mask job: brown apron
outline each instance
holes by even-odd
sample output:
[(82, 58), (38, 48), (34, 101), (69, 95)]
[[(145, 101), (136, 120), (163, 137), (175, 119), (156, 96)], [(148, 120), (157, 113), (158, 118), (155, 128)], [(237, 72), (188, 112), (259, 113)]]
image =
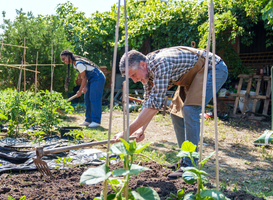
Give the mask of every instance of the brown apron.
[(169, 107), (170, 113), (178, 116), (182, 118), (183, 117), (182, 108), (185, 104), (185, 106), (189, 105), (200, 106), (202, 105), (202, 93), (203, 85), (204, 69), (205, 59), (202, 55), (202, 51), (201, 50), (201, 55), (188, 49), (180, 47), (178, 47), (178, 48), (187, 50), (198, 55), (199, 57), (196, 63), (190, 71), (183, 75), (182, 76), (177, 82), (173, 83), (174, 85), (178, 85), (178, 87), (175, 93), (172, 101)]

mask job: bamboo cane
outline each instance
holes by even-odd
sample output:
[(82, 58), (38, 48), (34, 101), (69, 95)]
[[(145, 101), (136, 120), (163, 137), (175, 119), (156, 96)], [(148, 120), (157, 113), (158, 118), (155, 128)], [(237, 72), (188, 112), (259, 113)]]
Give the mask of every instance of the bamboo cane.
[[(54, 67), (52, 67), (53, 65), (52, 66), (53, 62), (53, 43), (52, 46), (52, 50), (51, 63), (51, 86), (50, 90), (52, 94), (53, 86), (53, 71)], [(53, 69), (52, 70), (52, 68), (53, 68)]]
[[(26, 69), (25, 71), (26, 65), (25, 67), (26, 62), (25, 59), (26, 49), (25, 47), (23, 53), (23, 57), (24, 71), (24, 93), (26, 90)], [(25, 37), (24, 39), (24, 48), (25, 46)]]
[(20, 65), (25, 66), (37, 66), (35, 65), (40, 66), (52, 66), (53, 65), (55, 68), (57, 65), (61, 66), (59, 65), (64, 65), (62, 64), (22, 64), (24, 65), (20, 64), (0, 64), (0, 66), (7, 66), (5, 65), (14, 66), (22, 66)]
[[(126, 4), (126, 0), (124, 0), (124, 9), (125, 27), (125, 48), (126, 60), (125, 64), (126, 80), (126, 97), (125, 95), (126, 109), (125, 108), (127, 116), (126, 125), (126, 132), (124, 132), (124, 138), (128, 143), (129, 139), (129, 131), (130, 133), (129, 126), (129, 74), (128, 69), (129, 71), (128, 64), (128, 38), (127, 21), (127, 15)], [(126, 200), (128, 200), (128, 185), (127, 183), (125, 190), (125, 196)], [(128, 166), (126, 166), (127, 171), (128, 170)]]
[[(5, 66), (14, 68), (19, 69), (21, 68), (13, 65), (4, 64), (0, 64), (0, 66)], [(35, 71), (34, 70), (26, 69), (24, 70), (29, 71), (30, 71), (35, 73)], [(18, 65), (22, 67), (23, 67), (23, 63), (22, 65)], [(37, 73), (41, 73), (39, 71)]]
[[(214, 107), (215, 125), (215, 139), (216, 159), (216, 178), (217, 190), (219, 190), (219, 169), (218, 164), (219, 166), (218, 151), (218, 140), (217, 119), (217, 106), (216, 99), (215, 70), (215, 36), (214, 21), (213, 4), (213, 0), (210, 1), (210, 6), (208, 6), (209, 12), (209, 32), (207, 49), (206, 54), (206, 58), (209, 58), (209, 55), (211, 35), (212, 35), (213, 49), (213, 100)], [(207, 83), (208, 63), (208, 59), (206, 59), (204, 77), (203, 83), (202, 102), (202, 109), (201, 128), (200, 135), (201, 133), (200, 140), (199, 159), (199, 163), (202, 159), (203, 141), (204, 123), (204, 119), (205, 99), (206, 87)]]
[(0, 55), (0, 61), (1, 59), (1, 53), (3, 49), (3, 38), (2, 40), (1, 48)]
[(7, 44), (2, 43), (2, 45), (11, 46), (22, 48), (27, 48), (29, 47), (21, 46), (17, 45)]
[(216, 187), (218, 191), (219, 189), (219, 166), (218, 147), (218, 132), (217, 123), (218, 125), (217, 118), (217, 103), (216, 88), (216, 84), (215, 59), (216, 43), (215, 38), (215, 34), (214, 17), (213, 0), (211, 0), (210, 13), (212, 19), (211, 22), (212, 20), (211, 26), (212, 24), (212, 39), (213, 57), (213, 67), (212, 65), (213, 73), (212, 75), (213, 79), (213, 100), (214, 114), (215, 118), (214, 116), (215, 134), (215, 142), (216, 160)]
[[(110, 148), (110, 140), (111, 134), (112, 120), (113, 106), (114, 96), (115, 80), (116, 66), (117, 48), (118, 39), (119, 27), (120, 6), (120, 0), (118, 2), (118, 9), (116, 26), (115, 39), (115, 44), (113, 58), (112, 74), (111, 81), (111, 92), (110, 107), (110, 111), (109, 124), (108, 133), (107, 152), (109, 152)], [(107, 180), (105, 180), (104, 183), (103, 194), (105, 200), (107, 197)], [(109, 165), (109, 154), (107, 154), (106, 161), (106, 165)]]
[(36, 100), (37, 86), (37, 71), (38, 57), (38, 50), (37, 52), (36, 63), (35, 76), (35, 109), (36, 107)]

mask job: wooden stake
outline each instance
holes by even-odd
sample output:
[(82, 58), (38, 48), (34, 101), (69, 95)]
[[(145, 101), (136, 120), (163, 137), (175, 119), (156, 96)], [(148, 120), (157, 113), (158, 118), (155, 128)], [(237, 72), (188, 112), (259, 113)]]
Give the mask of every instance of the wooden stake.
[[(24, 59), (23, 64), (24, 62), (24, 93), (26, 90), (26, 74), (25, 65), (26, 63), (25, 59), (26, 49), (24, 48), (23, 59)], [(25, 47), (25, 37), (24, 39), (24, 47)]]
[[(110, 139), (111, 135), (112, 119), (113, 109), (114, 95), (115, 81), (116, 67), (117, 49), (118, 40), (119, 26), (120, 7), (120, 0), (118, 2), (118, 9), (116, 26), (115, 39), (115, 44), (113, 58), (112, 74), (111, 81), (111, 92), (110, 107), (110, 111), (109, 124), (108, 133), (107, 152), (111, 151), (110, 150)], [(107, 199), (107, 180), (105, 180), (104, 183), (103, 193), (104, 199)], [(106, 161), (106, 165), (109, 165), (109, 154), (107, 153)]]
[(1, 59), (1, 53), (3, 49), (3, 40), (5, 39), (2, 39), (2, 42), (0, 54), (0, 61)]
[(216, 49), (215, 34), (214, 17), (213, 0), (211, 0), (210, 11), (210, 16), (212, 23), (211, 22), (212, 30), (212, 40), (213, 58), (213, 63), (212, 67), (213, 71), (212, 75), (213, 79), (213, 100), (214, 114), (215, 118), (214, 116), (215, 134), (215, 142), (216, 160), (216, 164), (215, 162), (216, 168), (216, 189), (219, 190), (219, 165), (218, 146), (218, 132), (217, 123), (218, 125), (217, 118), (217, 105), (216, 86), (216, 80), (215, 61), (215, 55)]
[(27, 48), (29, 47), (15, 45), (10, 44), (6, 44), (2, 43), (3, 45), (8, 46), (12, 46), (22, 48)]
[(36, 100), (37, 86), (37, 71), (38, 57), (38, 50), (37, 52), (36, 63), (35, 76), (35, 109), (36, 107)]
[[(53, 65), (55, 67), (58, 65), (62, 65), (64, 64), (25, 64), (22, 66), (37, 66), (35, 65), (40, 66), (52, 66)], [(7, 66), (5, 65), (14, 66), (20, 66), (23, 64), (0, 64), (0, 66)]]
[[(20, 69), (20, 67), (16, 67), (19, 66), (23, 67), (23, 63), (22, 65), (19, 65), (15, 66), (15, 65), (1, 64), (0, 65), (1, 66), (5, 66), (14, 68), (19, 69)], [(24, 70), (28, 71), (35, 72), (34, 70), (26, 69)], [(39, 71), (36, 73), (41, 73)]]

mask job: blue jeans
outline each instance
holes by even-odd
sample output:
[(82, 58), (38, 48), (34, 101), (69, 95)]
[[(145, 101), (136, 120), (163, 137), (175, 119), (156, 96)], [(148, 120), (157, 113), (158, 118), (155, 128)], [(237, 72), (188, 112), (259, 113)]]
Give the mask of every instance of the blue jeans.
[[(198, 146), (200, 135), (200, 115), (202, 107), (200, 106), (184, 106), (182, 111), (183, 113), (183, 118), (181, 118), (175, 115), (171, 114), (172, 124), (173, 122), (174, 130), (176, 135), (179, 148), (181, 148), (182, 143), (186, 140), (190, 141), (191, 142), (195, 145), (197, 146), (196, 150), (198, 153)], [(228, 72), (226, 64), (222, 61), (215, 66), (216, 86), (216, 92), (220, 91), (219, 90), (225, 82), (228, 76)], [(206, 90), (205, 105), (207, 105), (212, 98), (213, 97), (212, 74), (212, 69), (208, 69), (207, 84)], [(190, 166), (192, 166), (190, 159), (186, 157), (183, 161)]]
[(103, 91), (105, 83), (105, 78), (104, 74), (98, 69), (96, 68), (91, 71), (84, 71), (86, 72), (87, 80), (87, 92), (85, 93), (84, 98), (86, 108), (85, 117), (86, 117), (85, 121), (90, 123), (92, 122), (101, 123), (102, 105), (102, 99)]

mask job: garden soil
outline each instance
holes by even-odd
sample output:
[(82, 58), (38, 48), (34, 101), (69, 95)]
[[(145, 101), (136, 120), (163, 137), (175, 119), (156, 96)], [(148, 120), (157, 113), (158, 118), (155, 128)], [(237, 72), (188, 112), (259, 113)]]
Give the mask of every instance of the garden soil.
[[(5, 173), (0, 176), (1, 185), (0, 192), (0, 200), (8, 199), (8, 195), (14, 197), (16, 200), (25, 195), (27, 200), (40, 200), (47, 199), (70, 200), (74, 199), (85, 200), (89, 199), (91, 200), (99, 196), (103, 188), (102, 182), (95, 185), (79, 185), (80, 177), (83, 172), (88, 169), (86, 167), (80, 167), (64, 170), (51, 170), (54, 177), (54, 180), (47, 176), (41, 177), (39, 173), (35, 171), (29, 172), (22, 172), (14, 174)], [(170, 196), (171, 192), (175, 194), (180, 189), (184, 187), (187, 192), (195, 192), (197, 187), (196, 185), (190, 185), (185, 183), (182, 179), (172, 180), (168, 180), (167, 175), (172, 171), (152, 161), (138, 164), (150, 168), (150, 170), (145, 172), (140, 173), (138, 177), (133, 176), (130, 180), (128, 187), (134, 190), (139, 187), (149, 187), (154, 189), (159, 195), (162, 200), (163, 200)], [(236, 192), (230, 192), (226, 191), (225, 193), (228, 198), (239, 200), (261, 200), (264, 198), (257, 198), (243, 191)], [(123, 167), (121, 162), (109, 168), (111, 169)], [(109, 186), (108, 193), (114, 193)]]
[[(256, 200), (261, 199), (243, 191), (239, 188), (229, 188), (232, 182), (239, 182), (253, 181), (263, 178), (272, 177), (272, 169), (271, 150), (258, 148), (252, 144), (254, 138), (259, 137), (265, 129), (270, 129), (270, 122), (258, 121), (252, 121), (241, 119), (237, 120), (219, 121), (218, 125), (219, 139), (219, 149), (220, 181), (222, 184), (223, 191), (229, 199), (246, 200)], [(9, 195), (17, 199), (25, 195), (27, 200), (32, 199), (92, 199), (100, 195), (102, 188), (102, 183), (94, 185), (79, 185), (80, 176), (87, 168), (95, 166), (84, 166), (62, 170), (51, 170), (55, 179), (50, 179), (50, 177), (41, 177), (38, 171), (25, 171), (0, 174), (0, 200), (7, 200)], [(130, 181), (129, 187), (134, 190), (140, 186), (150, 187), (157, 191), (161, 199), (165, 199), (178, 190), (185, 186), (186, 192), (194, 192), (197, 186), (186, 184), (183, 179), (171, 180), (167, 180), (167, 175), (172, 172), (161, 164), (151, 161), (139, 164), (150, 168), (150, 171), (141, 173), (138, 177), (133, 177)], [(179, 150), (170, 117), (157, 114), (153, 119), (146, 130), (146, 137), (142, 144), (152, 140), (151, 148), (158, 152), (162, 152), (159, 156), (171, 154), (172, 153), (177, 154)], [(214, 124), (212, 120), (207, 120), (205, 125), (203, 157), (209, 155), (214, 149)], [(209, 183), (207, 187), (215, 188), (215, 158), (210, 158), (203, 169), (211, 175), (208, 175)], [(117, 110), (113, 112), (112, 133), (117, 133), (122, 131), (123, 121), (123, 116), (122, 112)], [(85, 119), (83, 114), (69, 115), (68, 120), (73, 125), (81, 122)], [(109, 112), (104, 112), (102, 118), (101, 129), (108, 131), (109, 121)], [(137, 117), (137, 113), (130, 113), (130, 122)], [(271, 186), (263, 188), (267, 192), (272, 190)], [(122, 166), (111, 166), (112, 169), (121, 167)], [(111, 192), (110, 186), (107, 192)]]

